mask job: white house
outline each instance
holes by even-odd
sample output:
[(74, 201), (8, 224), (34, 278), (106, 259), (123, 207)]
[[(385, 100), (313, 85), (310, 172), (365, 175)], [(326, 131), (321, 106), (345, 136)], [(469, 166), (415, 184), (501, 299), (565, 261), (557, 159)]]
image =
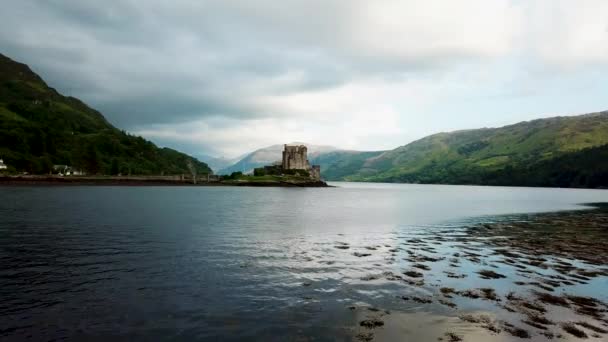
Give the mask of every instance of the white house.
[(70, 176), (70, 175), (74, 176), (85, 175), (85, 173), (81, 170), (75, 169), (70, 166), (66, 165), (54, 165), (53, 167), (53, 171), (59, 175), (62, 176)]
[(7, 169), (7, 165), (5, 164), (4, 163), (2, 159), (0, 159), (0, 170), (5, 170)]

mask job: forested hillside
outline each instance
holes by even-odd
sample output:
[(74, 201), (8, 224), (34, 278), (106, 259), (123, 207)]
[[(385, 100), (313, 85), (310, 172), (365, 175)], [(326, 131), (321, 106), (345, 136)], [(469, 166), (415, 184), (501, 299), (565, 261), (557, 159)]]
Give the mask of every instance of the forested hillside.
[(55, 164), (68, 165), (85, 171), (90, 174), (127, 174), (140, 175), (189, 173), (188, 163), (193, 164), (198, 173), (211, 173), (207, 165), (187, 155), (168, 148), (160, 148), (141, 137), (131, 135), (114, 127), (99, 113), (76, 98), (63, 96), (49, 86), (26, 65), (14, 61), (0, 54), (0, 156), (9, 167), (10, 171), (28, 172), (38, 174), (48, 173)]
[(608, 143), (608, 112), (599, 112), (579, 116), (559, 117), (535, 120), (497, 128), (487, 128), (435, 134), (365, 160), (360, 167), (353, 170), (352, 165), (345, 168), (332, 170), (336, 176), (327, 179), (362, 181), (418, 183), (467, 184), (532, 185), (545, 186), (553, 185), (566, 186), (597, 187), (608, 186), (602, 173), (605, 161), (601, 159)]

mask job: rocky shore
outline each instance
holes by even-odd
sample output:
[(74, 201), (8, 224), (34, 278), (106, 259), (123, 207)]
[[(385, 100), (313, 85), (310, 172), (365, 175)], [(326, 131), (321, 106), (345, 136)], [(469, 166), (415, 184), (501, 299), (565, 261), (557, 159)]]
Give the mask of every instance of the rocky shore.
[[(353, 338), (360, 341), (391, 341), (406, 337), (416, 340), (462, 341), (547, 340), (589, 340), (604, 341), (608, 339), (608, 234), (608, 206), (597, 204), (597, 209), (591, 210), (511, 216), (460, 228), (448, 228), (425, 230), (399, 237), (392, 243), (364, 246), (358, 246), (344, 241), (336, 241), (333, 246), (338, 253), (348, 253), (364, 262), (382, 256), (384, 264), (376, 263), (380, 272), (361, 276), (360, 281), (364, 283), (393, 284), (403, 289), (396, 294), (393, 301), (381, 305), (377, 303), (347, 306), (346, 310), (352, 312), (356, 324), (352, 329)], [(387, 271), (386, 267), (398, 265), (399, 270)]]
[(59, 185), (63, 186), (72, 185), (103, 186), (242, 186), (265, 187), (330, 187), (325, 181), (287, 179), (283, 180), (254, 180), (250, 179), (244, 180), (198, 180), (195, 185), (190, 179), (180, 179), (179, 177), (167, 176), (73, 176), (69, 177), (55, 176), (23, 175), (17, 176), (0, 176), (0, 185), (41, 185), (48, 186)]

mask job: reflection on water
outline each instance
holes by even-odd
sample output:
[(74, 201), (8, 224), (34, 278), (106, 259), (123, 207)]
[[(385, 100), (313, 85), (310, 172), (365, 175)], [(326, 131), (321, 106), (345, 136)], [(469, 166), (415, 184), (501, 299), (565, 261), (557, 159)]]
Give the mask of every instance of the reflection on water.
[(608, 220), (604, 210), (525, 215), (517, 214), (582, 208), (577, 203), (608, 201), (608, 191), (405, 185), (342, 184), (337, 189), (57, 187), (47, 188), (9, 187), (0, 189), (0, 296), (1, 336), (8, 340), (61, 338), (86, 339), (185, 339), (202, 338), (286, 340), (302, 339), (329, 340), (449, 340), (464, 337), (468, 341), (509, 340), (528, 336), (537, 341), (552, 338), (576, 339), (582, 331), (590, 340), (606, 338), (607, 295)]

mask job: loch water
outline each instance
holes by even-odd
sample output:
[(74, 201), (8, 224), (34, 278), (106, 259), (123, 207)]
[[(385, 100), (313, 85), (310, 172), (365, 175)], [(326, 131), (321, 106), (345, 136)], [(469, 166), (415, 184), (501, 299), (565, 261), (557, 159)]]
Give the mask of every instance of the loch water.
[[(498, 312), (495, 303), (485, 300), (453, 300), (457, 308), (401, 298), (433, 298), (440, 287), (471, 288), (482, 282), (504, 297), (518, 276), (517, 270), (507, 265), (491, 268), (507, 278), (489, 280), (480, 278), (477, 272), (489, 265), (462, 259), (458, 271), (468, 277), (449, 277), (449, 257), (456, 254), (459, 244), (439, 238), (444, 232), (462, 232), (465, 228), (485, 223), (521, 220), (521, 215), (591, 209), (585, 203), (608, 202), (608, 190), (388, 184), (332, 183), (333, 188), (181, 187), (31, 186), (0, 186), (0, 339), (4, 341), (36, 340), (207, 340), (320, 341), (381, 339), (389, 327), (361, 328), (367, 311), (386, 321), (403, 319), (436, 330), (433, 336), (412, 328), (394, 329), (384, 339), (405, 339), (410, 334), (435, 340), (444, 333), (436, 316), (451, 327), (484, 341), (485, 332), (454, 323), (463, 312)], [(608, 303), (608, 277), (600, 276), (567, 288), (570, 293), (592, 296)], [(401, 274), (415, 266), (412, 256), (426, 251), (446, 258), (418, 271), (424, 274), (425, 284), (409, 281)], [(438, 237), (436, 244), (408, 248), (407, 241), (423, 238), (427, 233)], [(545, 339), (532, 329), (532, 338)], [(584, 261), (572, 260), (572, 264), (585, 265)], [(515, 338), (501, 332), (503, 339)]]

